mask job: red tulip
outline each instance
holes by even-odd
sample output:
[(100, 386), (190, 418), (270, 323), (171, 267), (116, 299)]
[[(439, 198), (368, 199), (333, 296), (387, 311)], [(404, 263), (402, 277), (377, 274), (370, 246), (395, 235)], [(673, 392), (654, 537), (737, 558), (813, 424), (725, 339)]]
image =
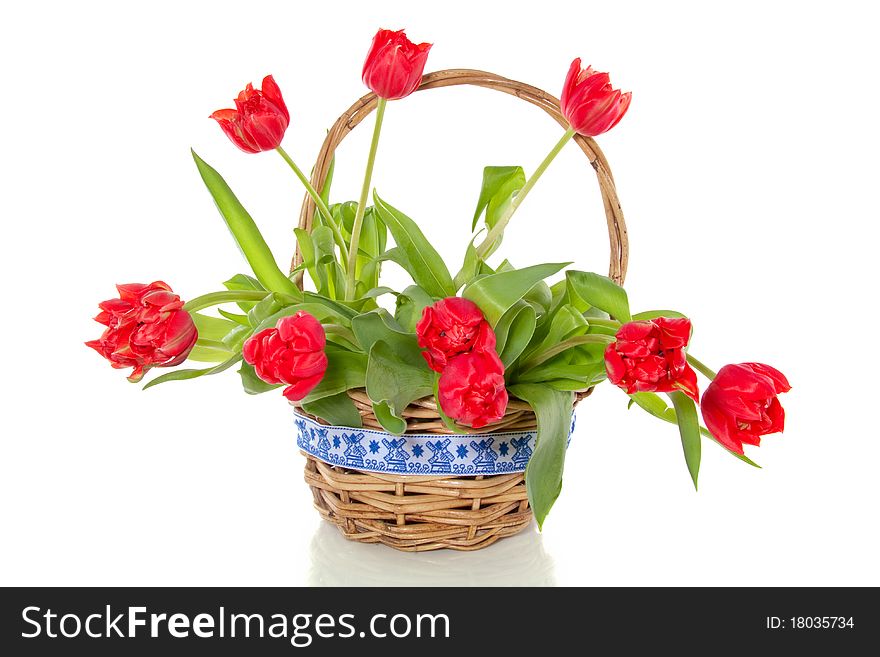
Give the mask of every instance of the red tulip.
[(653, 320), (631, 322), (623, 325), (616, 334), (616, 342), (608, 345), (605, 352), (606, 370), (610, 381), (630, 394), (637, 392), (668, 392), (680, 390), (697, 402), (699, 397), (696, 374), (687, 363), (685, 349), (690, 338), (691, 321), (685, 318), (675, 319), (661, 317)]
[(416, 326), (417, 339), (430, 368), (435, 371), (442, 372), (449, 360), (460, 354), (476, 350), (493, 350), (495, 346), (495, 334), (477, 305), (466, 299), (458, 297), (450, 297), (441, 300), (425, 308), (422, 316)]
[(792, 388), (783, 374), (770, 366), (758, 363), (742, 363), (722, 367), (703, 395), (701, 405), (702, 414), (707, 428), (720, 443), (732, 451), (743, 455), (743, 444), (760, 445), (760, 437), (764, 435), (784, 431), (784, 411), (777, 397), (779, 393), (786, 393)]
[(151, 367), (169, 367), (178, 365), (186, 359), (198, 339), (197, 330), (189, 313), (182, 309), (184, 303), (165, 282), (157, 281), (148, 285), (138, 284), (117, 285), (120, 297), (105, 301), (98, 305), (102, 312), (94, 319), (107, 327), (100, 339), (85, 342), (110, 362), (111, 366), (118, 369), (133, 367), (129, 380), (133, 382), (139, 381)]
[(594, 71), (590, 66), (582, 70), (580, 58), (576, 58), (572, 63), (566, 77), (560, 101), (562, 113), (574, 131), (581, 135), (593, 137), (608, 131), (616, 125), (627, 111), (631, 101), (631, 92), (623, 93), (612, 88), (608, 74)]
[(457, 356), (450, 361), (440, 376), (438, 396), (441, 407), (446, 414), (461, 423), (477, 429), (500, 420), (504, 417), (508, 401), (504, 378), (504, 366), (494, 349), (484, 351), (474, 351)]
[(256, 373), (261, 380), (271, 384), (284, 384), (288, 386), (282, 393), (291, 401), (300, 401), (321, 381), (328, 366), (328, 360), (324, 350), (326, 339), (324, 329), (315, 317), (300, 310), (294, 315), (281, 318), (275, 328), (265, 329), (249, 338), (243, 345), (242, 353), (245, 361), (254, 366)]
[(256, 89), (249, 82), (244, 90), (240, 92), (235, 100), (236, 109), (222, 109), (215, 112), (209, 117), (216, 120), (229, 139), (242, 150), (248, 153), (255, 153), (275, 149), (280, 145), (289, 123), (289, 114), (278, 86), (270, 74), (262, 80), (262, 90)]
[(403, 30), (395, 31), (380, 29), (374, 37), (363, 68), (362, 81), (378, 96), (388, 100), (401, 99), (413, 93), (420, 85), (431, 44), (426, 43), (414, 44), (406, 36)]

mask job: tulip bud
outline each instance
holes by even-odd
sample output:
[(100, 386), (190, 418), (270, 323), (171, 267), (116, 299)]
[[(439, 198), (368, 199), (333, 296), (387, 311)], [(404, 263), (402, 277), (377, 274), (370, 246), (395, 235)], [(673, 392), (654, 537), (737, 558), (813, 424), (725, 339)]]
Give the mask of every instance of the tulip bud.
[(605, 358), (606, 369), (609, 381), (631, 394), (637, 392), (669, 392), (680, 390), (697, 402), (699, 398), (696, 374), (687, 362), (685, 350), (690, 338), (691, 324), (690, 319), (661, 317), (653, 320), (626, 323), (618, 330), (615, 342), (606, 347)]
[(478, 306), (471, 301), (460, 297), (450, 297), (439, 301), (424, 309), (422, 317), (416, 325), (416, 331), (418, 343), (429, 366), (433, 371), (442, 372), (449, 360), (460, 354), (475, 350), (495, 349), (495, 334)]
[(421, 82), (429, 51), (432, 45), (427, 43), (414, 44), (406, 36), (403, 30), (395, 31), (380, 29), (375, 35), (364, 65), (362, 77), (365, 84), (378, 96), (387, 100), (401, 99), (413, 93)]
[(183, 302), (164, 282), (158, 281), (148, 285), (138, 284), (117, 285), (120, 297), (102, 302), (99, 306), (101, 313), (94, 319), (108, 327), (100, 338), (86, 343), (110, 362), (111, 366), (118, 369), (134, 367), (128, 380), (138, 382), (151, 367), (171, 367), (182, 363), (195, 345), (198, 335), (193, 319), (187, 311), (183, 310)]
[(566, 77), (560, 101), (561, 111), (573, 130), (581, 135), (593, 137), (608, 131), (616, 125), (627, 111), (631, 101), (631, 92), (622, 93), (612, 88), (608, 74), (594, 71), (590, 66), (582, 70), (580, 58), (576, 58), (572, 63)]
[(273, 328), (263, 330), (249, 338), (244, 344), (242, 352), (245, 361), (254, 366), (257, 376), (268, 384), (287, 384), (283, 394), (291, 401), (300, 401), (321, 381), (328, 366), (328, 359), (324, 351), (326, 336), (322, 326), (315, 317), (303, 311), (299, 311), (295, 315), (282, 317)]
[(438, 398), (442, 409), (450, 417), (463, 424), (477, 429), (499, 421), (505, 416), (508, 400), (504, 377), (504, 366), (494, 349), (489, 349), (484, 351), (474, 351), (454, 357), (447, 365), (440, 376), (438, 386)]
[(701, 403), (702, 415), (708, 429), (722, 445), (739, 454), (743, 454), (743, 444), (760, 445), (760, 436), (783, 431), (785, 415), (777, 395), (789, 391), (791, 387), (783, 374), (770, 366), (758, 363), (743, 363), (722, 367), (703, 395)]
[(253, 153), (275, 149), (280, 145), (289, 123), (289, 114), (278, 86), (270, 74), (263, 79), (262, 90), (256, 89), (249, 82), (244, 90), (240, 92), (235, 100), (236, 109), (222, 109), (214, 112), (209, 118), (215, 119), (229, 139), (244, 152)]

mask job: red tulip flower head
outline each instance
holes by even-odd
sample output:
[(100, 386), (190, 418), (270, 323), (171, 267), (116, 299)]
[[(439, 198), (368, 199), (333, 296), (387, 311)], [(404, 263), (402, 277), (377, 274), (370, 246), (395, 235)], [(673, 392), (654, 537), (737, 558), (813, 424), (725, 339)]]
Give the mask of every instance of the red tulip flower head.
[(562, 112), (572, 128), (580, 135), (593, 137), (608, 131), (618, 123), (626, 112), (631, 102), (631, 92), (622, 93), (612, 88), (608, 74), (594, 71), (590, 66), (582, 70), (580, 58), (576, 58), (572, 63), (565, 80), (560, 102)]
[(772, 367), (758, 363), (742, 363), (722, 367), (703, 395), (701, 405), (702, 414), (707, 428), (719, 442), (733, 452), (743, 454), (743, 444), (760, 445), (760, 437), (764, 435), (784, 431), (784, 411), (776, 395), (789, 391), (791, 387), (783, 374)]
[(328, 366), (328, 360), (324, 350), (326, 339), (324, 329), (315, 317), (300, 310), (294, 315), (281, 318), (274, 328), (265, 329), (254, 335), (244, 343), (242, 351), (245, 362), (254, 366), (257, 376), (269, 384), (284, 384), (288, 386), (282, 393), (291, 401), (300, 401), (321, 381)]
[(508, 401), (504, 378), (504, 366), (494, 349), (483, 351), (474, 351), (454, 357), (444, 369), (439, 379), (438, 398), (442, 409), (447, 415), (461, 423), (477, 429), (500, 420), (504, 417)]
[(209, 118), (215, 119), (229, 139), (244, 152), (253, 153), (275, 149), (280, 145), (289, 123), (289, 114), (278, 86), (270, 74), (262, 80), (262, 89), (254, 89), (251, 83), (247, 84), (246, 88), (240, 92), (235, 100), (236, 109), (222, 109), (214, 112)]
[(192, 317), (183, 308), (184, 303), (165, 282), (158, 281), (147, 285), (141, 284), (116, 285), (120, 296), (98, 304), (102, 312), (94, 319), (107, 327), (100, 338), (85, 343), (109, 361), (112, 367), (119, 369), (134, 367), (128, 380), (138, 382), (151, 367), (171, 367), (182, 363), (195, 345), (198, 335)]
[(699, 397), (696, 374), (687, 363), (685, 349), (690, 338), (691, 324), (689, 318), (660, 318), (651, 320), (626, 323), (616, 333), (616, 342), (608, 345), (605, 352), (605, 363), (609, 381), (623, 389), (629, 394), (637, 392), (668, 392), (680, 390), (697, 402)]
[(472, 351), (495, 350), (495, 334), (477, 305), (471, 301), (460, 297), (448, 297), (424, 309), (422, 317), (416, 326), (417, 341), (430, 368), (441, 373), (453, 357)]
[(431, 44), (427, 43), (415, 44), (408, 39), (403, 30), (395, 31), (380, 29), (374, 37), (363, 68), (362, 80), (377, 96), (389, 100), (401, 99), (413, 93), (420, 85)]

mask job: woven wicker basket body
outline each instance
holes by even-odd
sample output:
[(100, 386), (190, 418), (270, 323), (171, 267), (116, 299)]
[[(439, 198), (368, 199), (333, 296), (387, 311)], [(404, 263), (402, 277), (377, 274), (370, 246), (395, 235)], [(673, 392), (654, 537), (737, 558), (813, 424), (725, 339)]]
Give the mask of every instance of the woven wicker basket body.
[[(336, 525), (348, 539), (372, 543), (379, 542), (400, 550), (423, 551), (442, 548), (473, 550), (488, 546), (501, 538), (515, 534), (528, 526), (531, 519), (523, 473), (469, 476), (440, 475), (436, 476), (406, 475), (365, 472), (328, 464), (306, 453), (305, 480), (312, 490), (315, 505), (324, 519)], [(620, 284), (624, 281), (628, 258), (628, 242), (625, 224), (609, 167), (601, 151), (592, 139), (576, 135), (575, 140), (587, 157), (597, 177), (604, 204), (611, 249), (609, 276)], [(486, 72), (456, 69), (435, 72), (425, 76), (419, 90), (466, 84), (502, 91), (527, 101), (541, 108), (562, 125), (566, 125), (556, 98), (534, 87)], [(318, 190), (323, 187), (336, 147), (376, 106), (376, 95), (368, 94), (360, 99), (339, 118), (329, 132), (313, 171), (312, 183)], [(407, 423), (407, 433), (450, 433), (438, 414), (434, 398), (425, 398), (410, 405), (403, 413)], [(479, 429), (480, 434), (502, 431), (529, 431), (535, 428), (535, 416), (529, 406), (520, 400), (511, 399), (504, 418), (496, 424)], [(353, 390), (349, 393), (361, 413), (364, 427), (381, 430), (364, 390)], [(300, 227), (310, 231), (315, 208), (311, 199), (306, 195), (300, 218)], [(591, 392), (586, 390), (575, 394), (575, 405)], [(293, 269), (303, 261), (298, 249), (293, 262)]]

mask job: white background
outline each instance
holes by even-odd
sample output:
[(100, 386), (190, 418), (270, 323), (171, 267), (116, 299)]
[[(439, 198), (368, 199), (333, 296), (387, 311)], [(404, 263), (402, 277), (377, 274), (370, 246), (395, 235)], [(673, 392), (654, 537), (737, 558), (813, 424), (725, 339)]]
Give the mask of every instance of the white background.
[[(2, 450), (0, 456), (0, 583), (124, 585), (440, 584), (679, 585), (878, 585), (877, 295), (878, 53), (868, 3), (742, 2), (725, 10), (705, 3), (493, 2), (214, 2), (18, 3), (6, 8), (0, 29), (2, 201)], [(773, 364), (789, 376), (787, 431), (748, 451), (764, 470), (751, 469), (705, 441), (699, 494), (691, 487), (675, 428), (626, 407), (626, 396), (606, 384), (581, 406), (561, 498), (540, 535), (534, 531), (475, 554), (400, 554), (382, 547), (350, 544), (319, 522), (304, 484), (289, 410), (279, 393), (247, 398), (234, 373), (140, 391), (81, 344), (102, 330), (90, 319), (117, 282), (167, 280), (185, 299), (220, 287), (220, 282), (245, 268), (190, 160), (190, 146), (222, 172), (258, 221), (282, 266), (293, 251), (292, 229), (303, 193), (277, 154), (243, 155), (206, 116), (229, 103), (244, 83), (274, 73), (292, 113), (285, 146), (306, 170), (335, 117), (364, 91), (359, 72), (372, 35), (378, 27), (406, 27), (411, 38), (435, 42), (427, 69), (473, 66), (523, 80), (558, 94), (570, 61), (579, 55), (634, 93), (631, 110), (616, 129), (598, 139), (613, 167), (633, 242), (627, 287), (635, 310), (668, 306), (689, 313), (696, 328), (691, 350), (710, 365), (755, 360)], [(382, 196), (417, 219), (455, 269), (465, 242), (484, 164), (520, 164), (532, 171), (560, 134), (557, 126), (534, 107), (478, 88), (419, 93), (389, 107), (374, 180)], [(591, 170), (577, 149), (569, 145), (515, 217), (503, 249), (518, 265), (573, 259), (582, 269), (606, 270), (607, 247), (601, 203)], [(363, 127), (340, 148), (335, 200), (356, 198), (369, 135)]]

